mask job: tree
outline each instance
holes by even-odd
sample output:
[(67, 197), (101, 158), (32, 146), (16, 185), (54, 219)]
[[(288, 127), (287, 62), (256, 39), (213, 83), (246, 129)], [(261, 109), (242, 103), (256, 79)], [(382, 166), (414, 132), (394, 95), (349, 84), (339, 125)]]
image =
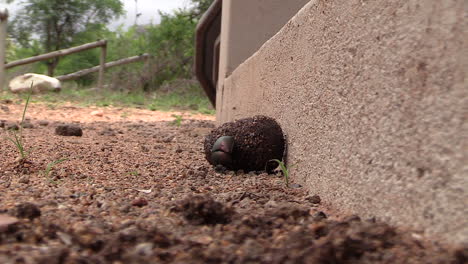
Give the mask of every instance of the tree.
[(191, 0), (191, 6), (192, 6), (190, 10), (191, 15), (198, 20), (199, 20), (204, 13), (210, 6), (214, 1), (215, 0)]
[[(13, 37), (21, 46), (26, 47), (30, 45), (32, 38), (38, 38), (42, 46), (44, 52), (50, 52), (69, 47), (76, 37), (94, 25), (105, 24), (118, 17), (124, 13), (123, 8), (123, 4), (121, 0), (23, 0), (23, 7), (17, 14), (13, 20), (9, 31)], [(47, 62), (48, 75), (53, 76), (60, 59), (61, 58), (57, 57)], [(8, 0), (7, 3), (15, 2), (15, 0)]]

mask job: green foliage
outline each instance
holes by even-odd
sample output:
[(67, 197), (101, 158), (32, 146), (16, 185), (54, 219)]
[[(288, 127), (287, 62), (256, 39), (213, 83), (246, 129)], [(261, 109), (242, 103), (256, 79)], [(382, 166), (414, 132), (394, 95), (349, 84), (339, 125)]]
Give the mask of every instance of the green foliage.
[(50, 173), (54, 166), (56, 166), (56, 165), (61, 163), (69, 159), (65, 158), (61, 158), (63, 159), (59, 159), (51, 162), (47, 165), (45, 171), (44, 169), (43, 173), (46, 178), (48, 178)]
[(181, 126), (183, 119), (182, 115), (178, 115), (174, 114), (171, 116), (175, 118), (174, 119), (171, 123), (171, 124), (176, 126), (179, 127)]
[[(115, 30), (109, 30), (106, 25), (110, 20), (119, 16), (123, 13), (121, 0), (10, 0), (23, 4), (17, 15), (9, 25), (9, 34), (11, 38), (7, 46), (8, 61), (19, 59), (41, 54), (53, 50), (79, 45), (101, 39), (108, 39), (107, 61), (112, 61), (149, 52), (153, 56), (148, 61), (107, 69), (105, 82), (109, 90), (139, 93), (142, 89), (146, 92), (158, 90), (161, 86), (179, 79), (193, 79), (194, 38), (196, 26), (202, 15), (214, 0), (189, 0), (186, 7), (170, 13), (160, 13), (161, 19), (159, 24), (135, 25), (127, 29), (119, 28)], [(20, 67), (14, 69), (18, 73), (33, 72), (55, 76), (71, 73), (98, 65), (100, 49), (93, 49), (86, 51), (69, 55), (56, 60), (29, 65), (24, 70)], [(161, 102), (157, 98), (150, 109), (170, 108), (176, 105), (180, 105), (180, 100), (191, 100), (185, 107), (189, 107), (201, 103), (200, 97), (190, 98), (178, 93), (162, 93), (158, 97), (169, 99), (169, 103)], [(80, 85), (89, 86), (95, 83), (97, 74), (90, 74), (75, 81)], [(201, 106), (194, 110), (211, 112), (210, 107)], [(14, 75), (11, 69), (8, 74)]]
[(284, 163), (284, 162), (277, 159), (273, 159), (269, 161), (273, 161), (277, 162), (283, 175), (285, 182), (285, 184), (288, 188), (289, 186), (289, 170)]
[(26, 101), (25, 106), (23, 110), (22, 118), (19, 127), (19, 132), (13, 131), (15, 132), (12, 132), (13, 136), (7, 136), (7, 140), (11, 141), (17, 149), (19, 153), (20, 157), (20, 160), (25, 160), (30, 152), (26, 151), (24, 145), (22, 131), (23, 133), (23, 126), (28, 105), (30, 101), (32, 90), (33, 83), (31, 83), (30, 93), (29, 93), (27, 98)]
[[(155, 111), (190, 111), (195, 113), (199, 113), (213, 115), (215, 111), (200, 86), (196, 83), (184, 80), (165, 84), (164, 89), (146, 92), (140, 89), (132, 91), (125, 90), (121, 91), (114, 91), (106, 89), (99, 90), (89, 89), (85, 89), (72, 82), (65, 83), (60, 93), (53, 93), (37, 94), (31, 99), (31, 103), (44, 103), (50, 109), (54, 109), (67, 102), (71, 102), (83, 106), (105, 106), (128, 107), (146, 108)], [(19, 99), (23, 99), (23, 95), (10, 93), (5, 91), (0, 91), (0, 100), (11, 100), (14, 102), (20, 102)]]
[[(71, 46), (77, 39), (81, 37), (80, 33), (86, 32), (92, 30), (94, 26), (98, 27), (109, 22), (114, 18), (123, 14), (123, 3), (119, 0), (25, 0), (22, 7), (14, 18), (9, 27), (9, 33), (22, 48), (30, 48), (32, 39), (37, 38), (40, 44), (41, 53), (54, 51)], [(60, 59), (58, 57), (46, 62), (48, 69), (48, 75), (53, 76)], [(16, 2), (13, 0), (9, 2)]]

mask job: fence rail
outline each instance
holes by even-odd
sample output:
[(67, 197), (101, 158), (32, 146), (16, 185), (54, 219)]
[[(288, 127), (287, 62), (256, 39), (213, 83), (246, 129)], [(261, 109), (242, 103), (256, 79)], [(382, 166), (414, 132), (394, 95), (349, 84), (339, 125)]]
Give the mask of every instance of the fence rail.
[[(150, 57), (150, 55), (145, 53), (141, 55), (130, 57), (123, 59), (106, 63), (104, 67), (107, 69), (113, 67), (131, 63), (141, 61), (146, 59)], [(102, 66), (96, 66), (94, 67), (78, 71), (77, 72), (59, 76), (55, 77), (61, 81), (72, 80), (93, 72), (99, 71)]]
[(32, 63), (40, 61), (47, 60), (57, 57), (65, 56), (71, 54), (76, 53), (95, 48), (100, 47), (106, 46), (108, 41), (104, 40), (100, 40), (95, 42), (89, 43), (74, 47), (60, 50), (36, 56), (18, 60), (5, 64), (5, 68), (7, 69), (18, 66)]

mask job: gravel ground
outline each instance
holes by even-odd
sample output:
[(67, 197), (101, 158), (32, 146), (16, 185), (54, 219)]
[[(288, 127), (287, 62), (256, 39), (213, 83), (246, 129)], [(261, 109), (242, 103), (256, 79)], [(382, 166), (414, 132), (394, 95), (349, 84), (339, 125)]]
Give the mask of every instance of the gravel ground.
[[(115, 108), (84, 108), (68, 105), (52, 108), (34, 103), (28, 110), (24, 133), (25, 148), (31, 151), (27, 160), (18, 161), (18, 153), (11, 142), (4, 139), (8, 134), (6, 128), (12, 128), (21, 116), (22, 106), (4, 100), (0, 105), (0, 186), (0, 263), (275, 263), (466, 263), (467, 248), (447, 248), (410, 230), (401, 230), (373, 220), (344, 215), (333, 209), (333, 201), (321, 201), (319, 197), (298, 186), (286, 188), (280, 175), (270, 175), (266, 173), (217, 172), (204, 160), (203, 139), (214, 127), (213, 117), (186, 113), (151, 112), (146, 110)], [(55, 133), (59, 125), (73, 125), (82, 128), (82, 136), (62, 136)], [(184, 116), (181, 124), (174, 123), (174, 114)]]

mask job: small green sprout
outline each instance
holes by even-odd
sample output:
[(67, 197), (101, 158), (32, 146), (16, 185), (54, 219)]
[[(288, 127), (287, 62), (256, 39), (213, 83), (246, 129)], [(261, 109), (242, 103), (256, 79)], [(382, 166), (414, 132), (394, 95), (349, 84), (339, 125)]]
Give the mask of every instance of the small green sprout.
[(177, 126), (180, 127), (183, 120), (183, 119), (182, 115), (178, 115), (174, 114), (171, 116), (175, 118), (172, 122), (172, 124)]
[(139, 174), (140, 173), (136, 170), (128, 172), (127, 171), (126, 175), (131, 176), (138, 176)]
[(19, 131), (17, 132), (12, 132), (13, 136), (7, 136), (6, 139), (12, 142), (17, 149), (20, 155), (20, 161), (22, 161), (26, 159), (29, 154), (29, 151), (26, 151), (24, 146), (23, 137), (23, 126), (25, 118), (26, 111), (29, 104), (32, 93), (32, 91), (33, 83), (31, 83), (30, 91), (26, 100), (26, 102), (25, 107), (24, 107), (21, 121), (19, 125)]
[(128, 118), (130, 114), (128, 114), (130, 113), (126, 111), (122, 113), (121, 116), (121, 117), (125, 119), (126, 118)]
[(63, 159), (59, 159), (51, 162), (47, 165), (45, 170), (43, 171), (44, 175), (44, 176), (48, 178), (50, 173), (54, 166), (55, 166), (69, 159), (65, 158), (61, 158)]
[[(284, 162), (277, 159), (273, 159), (269, 161), (272, 161), (277, 162), (282, 172), (285, 182), (286, 186), (289, 187), (289, 170), (284, 163)], [(290, 168), (294, 166), (295, 165), (291, 166), (290, 167)]]

